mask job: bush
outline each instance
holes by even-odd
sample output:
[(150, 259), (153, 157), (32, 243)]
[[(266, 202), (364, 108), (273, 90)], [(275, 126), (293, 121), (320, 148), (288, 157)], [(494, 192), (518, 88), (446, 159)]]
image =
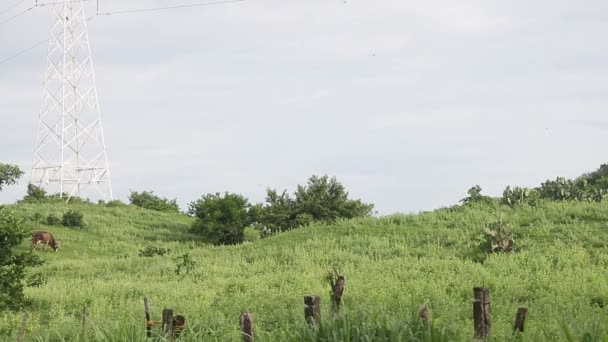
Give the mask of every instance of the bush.
[(23, 292), (25, 287), (32, 283), (27, 275), (28, 268), (38, 266), (42, 264), (41, 260), (31, 251), (18, 253), (13, 250), (26, 239), (31, 237), (30, 232), (23, 226), (23, 221), (18, 219), (9, 213), (2, 211), (0, 214), (0, 252), (0, 288), (0, 308), (14, 309), (15, 310), (20, 309), (27, 303)]
[(47, 222), (46, 220), (47, 225), (58, 225), (61, 223), (61, 219), (59, 219), (56, 215), (52, 214), (49, 214), (47, 217)]
[(176, 267), (175, 272), (178, 277), (181, 273), (183, 269), (187, 275), (188, 274), (195, 269), (197, 263), (192, 259), (190, 253), (186, 253), (179, 256), (175, 259)]
[(119, 200), (112, 200), (106, 203), (105, 202), (105, 206), (111, 208), (118, 207), (122, 207), (126, 206), (126, 204)]
[(142, 257), (146, 257), (163, 256), (168, 253), (169, 253), (169, 250), (161, 247), (148, 246), (144, 249), (139, 250), (139, 256)]
[(45, 190), (42, 188), (32, 184), (28, 184), (26, 196), (23, 199), (24, 202), (36, 202), (43, 201), (47, 198), (47, 194)]
[(525, 204), (533, 206), (537, 205), (540, 198), (539, 192), (535, 189), (516, 187), (512, 188), (509, 186), (503, 191), (503, 196), (501, 202), (506, 205), (512, 206), (518, 205)]
[(349, 195), (345, 188), (335, 177), (331, 178), (325, 175), (321, 177), (315, 176), (310, 177), (306, 185), (298, 185), (292, 199), (285, 190), (280, 194), (275, 190), (268, 189), (265, 204), (259, 218), (261, 229), (266, 232), (276, 232), (289, 230), (318, 221), (327, 222), (334, 222), (339, 219), (349, 219), (357, 217), (370, 216), (374, 204), (366, 204), (359, 200), (348, 199)]
[(223, 244), (237, 244), (243, 242), (244, 238), (244, 228), (253, 223), (253, 218), (249, 211), (251, 206), (246, 198), (238, 194), (226, 193), (222, 196), (220, 193), (204, 195), (202, 198), (189, 204), (189, 214), (194, 216), (198, 219), (193, 223), (191, 230), (192, 232), (201, 234), (206, 240), (216, 245)]
[(63, 214), (62, 220), (61, 222), (63, 226), (70, 228), (82, 228), (80, 229), (86, 228), (86, 223), (85, 225), (83, 214), (74, 210), (69, 210)]
[(154, 195), (153, 191), (148, 192), (144, 191), (140, 193), (131, 191), (129, 198), (131, 204), (147, 209), (164, 212), (179, 212), (179, 208), (176, 202), (176, 199), (170, 200)]
[(479, 185), (475, 185), (467, 191), (468, 196), (460, 200), (464, 205), (476, 204), (489, 205), (496, 205), (496, 201), (492, 198), (481, 194), (482, 189)]

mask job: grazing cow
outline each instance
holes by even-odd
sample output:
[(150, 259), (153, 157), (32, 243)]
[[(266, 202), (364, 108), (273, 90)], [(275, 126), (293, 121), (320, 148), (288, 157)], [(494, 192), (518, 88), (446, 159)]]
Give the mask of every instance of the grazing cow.
[(59, 244), (56, 242), (51, 233), (42, 231), (39, 231), (32, 235), (32, 248), (36, 248), (38, 244), (45, 244), (45, 251), (48, 246), (51, 246), (55, 252), (57, 252), (59, 248)]

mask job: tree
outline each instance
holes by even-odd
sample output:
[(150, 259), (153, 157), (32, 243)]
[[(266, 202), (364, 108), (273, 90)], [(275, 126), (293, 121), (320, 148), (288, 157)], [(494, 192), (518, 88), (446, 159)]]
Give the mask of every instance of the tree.
[(12, 185), (16, 184), (18, 179), (23, 175), (23, 171), (19, 167), (15, 165), (7, 164), (0, 163), (0, 192), (6, 185)]
[(176, 202), (176, 199), (170, 200), (154, 195), (153, 191), (144, 191), (140, 193), (131, 191), (129, 198), (131, 204), (147, 209), (158, 211), (167, 212), (179, 212), (179, 208)]
[(482, 189), (479, 185), (475, 185), (467, 191), (468, 196), (463, 199), (459, 200), (465, 205), (476, 203), (495, 205), (496, 201), (490, 197), (481, 194)]
[(45, 190), (42, 188), (32, 184), (28, 184), (27, 193), (25, 197), (24, 195), (23, 201), (28, 202), (35, 202), (44, 200), (47, 198), (47, 194)]
[[(0, 208), (0, 309), (21, 309), (26, 302), (23, 290), (26, 285), (26, 272), (29, 267), (38, 266), (42, 263), (39, 258), (31, 252), (24, 252), (18, 253), (14, 251), (14, 248), (21, 244), (22, 241), (30, 236), (30, 232), (24, 227), (23, 220), (18, 219), (13, 215)], [(17, 180), (23, 173), (18, 167), (5, 164), (0, 164), (0, 191), (4, 185), (10, 185), (15, 184)]]
[(268, 189), (266, 200), (260, 222), (265, 229), (275, 232), (289, 230), (318, 221), (327, 222), (334, 222), (339, 219), (347, 219), (366, 216), (370, 215), (374, 204), (366, 204), (359, 200), (348, 199), (348, 193), (345, 188), (335, 177), (330, 178), (326, 175), (319, 177), (314, 175), (308, 179), (307, 185), (298, 185), (293, 198), (285, 191), (279, 194), (276, 190)]
[(216, 245), (225, 244), (237, 244), (242, 242), (244, 238), (244, 229), (255, 222), (259, 214), (259, 210), (249, 210), (253, 207), (249, 204), (249, 200), (241, 195), (226, 192), (224, 195), (217, 193), (204, 195), (200, 199), (189, 204), (189, 214), (197, 218), (191, 227), (192, 232), (201, 234), (206, 240)]
[(334, 177), (330, 179), (327, 175), (320, 177), (312, 175), (305, 186), (298, 185), (295, 195), (295, 204), (298, 216), (306, 215), (317, 221), (335, 222), (338, 219), (348, 219), (370, 215), (373, 208), (373, 204), (363, 204), (360, 199), (352, 200), (348, 198), (348, 193), (343, 185)]

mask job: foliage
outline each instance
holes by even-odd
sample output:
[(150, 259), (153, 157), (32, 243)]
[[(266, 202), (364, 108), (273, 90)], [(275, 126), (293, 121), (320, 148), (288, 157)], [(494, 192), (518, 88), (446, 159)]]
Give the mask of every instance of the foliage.
[(252, 223), (252, 217), (249, 212), (250, 205), (247, 199), (239, 194), (227, 193), (224, 194), (216, 193), (202, 196), (200, 199), (189, 204), (189, 214), (197, 218), (192, 227), (192, 232), (200, 234), (208, 241), (216, 245), (223, 244), (237, 244), (242, 242), (244, 238), (244, 229)]
[(193, 260), (191, 255), (189, 254), (191, 253), (184, 253), (176, 258), (175, 261), (176, 262), (175, 267), (176, 265), (175, 272), (178, 277), (180, 275), (183, 270), (187, 275), (195, 269), (197, 263)]
[(26, 197), (25, 195), (22, 201), (27, 202), (36, 202), (43, 201), (47, 198), (47, 194), (45, 190), (44, 189), (33, 184), (28, 184)]
[(6, 164), (0, 163), (0, 192), (6, 186), (16, 184), (18, 179), (22, 176), (24, 172), (16, 165)]
[(0, 252), (0, 292), (0, 308), (13, 310), (22, 308), (27, 302), (24, 295), (24, 289), (27, 285), (27, 272), (29, 268), (41, 265), (42, 263), (40, 259), (31, 252), (16, 252), (16, 247), (20, 245), (23, 241), (31, 236), (29, 231), (25, 228), (22, 221), (6, 211), (0, 211)]
[(69, 210), (63, 214), (61, 222), (63, 226), (70, 228), (78, 228), (82, 229), (87, 227), (84, 221), (84, 217), (83, 214), (77, 211), (73, 210)]
[(506, 228), (502, 221), (500, 221), (488, 225), (484, 231), (484, 250), (489, 253), (504, 252), (512, 252), (514, 247), (514, 242), (512, 234), (513, 233), (507, 232)]
[(137, 206), (147, 209), (164, 212), (178, 212), (179, 208), (177, 204), (176, 199), (170, 200), (154, 195), (153, 191), (148, 192), (148, 191), (139, 192), (131, 191), (129, 198), (130, 203)]
[[(83, 212), (89, 226), (87, 231), (54, 228), (66, 244), (60, 253), (38, 253), (47, 260), (47, 284), (26, 290), (27, 297), (32, 300), (26, 336), (31, 341), (79, 341), (83, 326), (75, 323), (84, 303), (89, 303), (88, 341), (146, 341), (144, 325), (138, 315), (143, 297), (151, 300), (153, 320), (159, 319), (162, 308), (170, 306), (188, 318), (188, 330), (180, 341), (239, 341), (238, 314), (245, 310), (255, 314), (256, 341), (354, 341), (348, 335), (374, 341), (374, 337), (394, 333), (394, 341), (416, 341), (409, 336), (410, 317), (421, 305), (428, 305), (434, 329), (453, 333), (449, 341), (471, 340), (473, 332), (471, 303), (473, 286), (489, 286), (494, 300), (492, 329), (493, 341), (511, 341), (514, 314), (519, 306), (526, 306), (530, 312), (522, 339), (529, 341), (566, 341), (559, 324), (567, 322), (574, 340), (581, 341), (598, 326), (597, 336), (605, 339), (608, 334), (608, 310), (599, 308), (601, 298), (607, 304), (606, 281), (608, 274), (608, 202), (562, 202), (540, 201), (536, 207), (520, 206), (499, 208), (516, 240), (517, 253), (489, 253), (484, 263), (474, 263), (466, 256), (479, 246), (472, 237), (480, 234), (485, 224), (497, 221), (495, 207), (473, 205), (415, 215), (398, 215), (340, 220), (331, 224), (320, 222), (252, 243), (230, 246), (198, 245), (199, 236), (188, 232), (194, 218), (174, 213), (162, 213), (130, 206), (117, 208), (85, 204), (46, 203), (20, 204), (5, 208), (19, 217), (31, 217), (34, 212), (62, 212), (69, 208)], [(304, 322), (301, 304), (303, 294), (320, 294), (324, 317), (329, 319), (330, 298), (323, 278), (326, 270), (337, 263), (347, 280), (343, 298), (345, 319), (328, 324), (320, 334)], [(0, 311), (0, 340), (15, 341), (23, 313)], [(151, 244), (171, 249), (171, 257), (138, 258), (136, 252)], [(183, 267), (177, 277), (175, 257), (188, 252), (197, 265), (187, 276)], [(134, 251), (136, 258), (116, 258)]]
[(169, 253), (169, 250), (162, 247), (148, 246), (144, 249), (140, 249), (139, 254), (140, 257), (146, 257), (163, 256), (168, 253)]
[(506, 205), (513, 207), (513, 206), (525, 204), (529, 205), (534, 206), (539, 202), (540, 196), (539, 192), (535, 189), (525, 188), (516, 186), (512, 188), (509, 186), (503, 191), (503, 196), (501, 202)]
[(481, 194), (482, 189), (479, 185), (475, 185), (467, 191), (468, 196), (460, 200), (464, 205), (478, 204), (487, 205), (493, 205), (496, 203), (495, 200), (490, 197)]
[(55, 215), (51, 213), (47, 216), (46, 223), (48, 225), (58, 225), (62, 222), (60, 218)]
[(126, 204), (119, 200), (112, 200), (105, 203), (105, 206), (111, 208), (122, 207), (126, 206)]
[(345, 188), (335, 177), (330, 178), (326, 175), (321, 177), (313, 175), (308, 180), (306, 185), (298, 185), (292, 199), (286, 190), (279, 194), (276, 190), (268, 189), (265, 203), (260, 218), (260, 224), (263, 230), (269, 232), (277, 232), (290, 230), (299, 227), (308, 225), (314, 222), (335, 222), (339, 219), (348, 219), (369, 216), (373, 208), (373, 204), (366, 204), (359, 200), (348, 199), (348, 193)]

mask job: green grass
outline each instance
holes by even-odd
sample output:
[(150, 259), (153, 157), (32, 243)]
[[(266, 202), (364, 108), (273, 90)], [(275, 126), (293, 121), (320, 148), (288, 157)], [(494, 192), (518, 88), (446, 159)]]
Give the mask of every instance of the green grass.
[[(6, 208), (25, 218), (52, 213), (59, 215), (71, 208), (82, 212), (89, 227), (83, 231), (32, 223), (32, 230), (50, 230), (61, 244), (59, 253), (37, 252), (47, 261), (43, 270), (49, 281), (39, 287), (26, 289), (31, 302), (26, 337), (34, 341), (72, 341), (80, 338), (83, 304), (88, 306), (90, 324), (86, 338), (97, 341), (144, 341), (145, 332), (143, 298), (148, 297), (151, 303), (153, 319), (158, 320), (164, 306), (186, 316), (189, 328), (184, 332), (183, 341), (239, 341), (238, 319), (241, 312), (248, 311), (254, 313), (257, 341), (358, 341), (381, 340), (394, 341), (417, 340), (426, 341), (471, 340), (473, 334), (472, 311), (473, 286), (488, 286), (492, 295), (493, 338), (498, 341), (512, 340), (512, 324), (518, 307), (529, 307), (529, 314), (522, 340), (608, 341), (608, 307), (601, 308), (608, 300), (608, 203), (544, 203), (539, 207), (506, 208), (471, 207), (414, 215), (400, 215), (344, 221), (331, 225), (316, 225), (237, 246), (209, 247), (187, 232), (192, 219), (183, 215), (154, 212), (130, 206), (110, 208), (85, 204), (20, 204)], [(517, 253), (482, 256), (477, 249), (484, 224), (501, 219), (508, 223), (515, 236)], [(323, 278), (331, 267), (338, 267), (346, 277), (344, 319), (328, 319), (329, 288)], [(317, 330), (307, 327), (303, 318), (303, 295), (321, 295), (326, 320)], [(0, 340), (14, 340), (24, 312), (3, 312), (0, 316)], [(189, 274), (175, 275), (176, 257), (189, 252), (197, 267)], [(150, 245), (169, 248), (169, 256), (147, 258), (138, 256), (138, 251)], [(415, 314), (422, 305), (427, 305), (432, 312), (432, 327), (421, 326)]]

